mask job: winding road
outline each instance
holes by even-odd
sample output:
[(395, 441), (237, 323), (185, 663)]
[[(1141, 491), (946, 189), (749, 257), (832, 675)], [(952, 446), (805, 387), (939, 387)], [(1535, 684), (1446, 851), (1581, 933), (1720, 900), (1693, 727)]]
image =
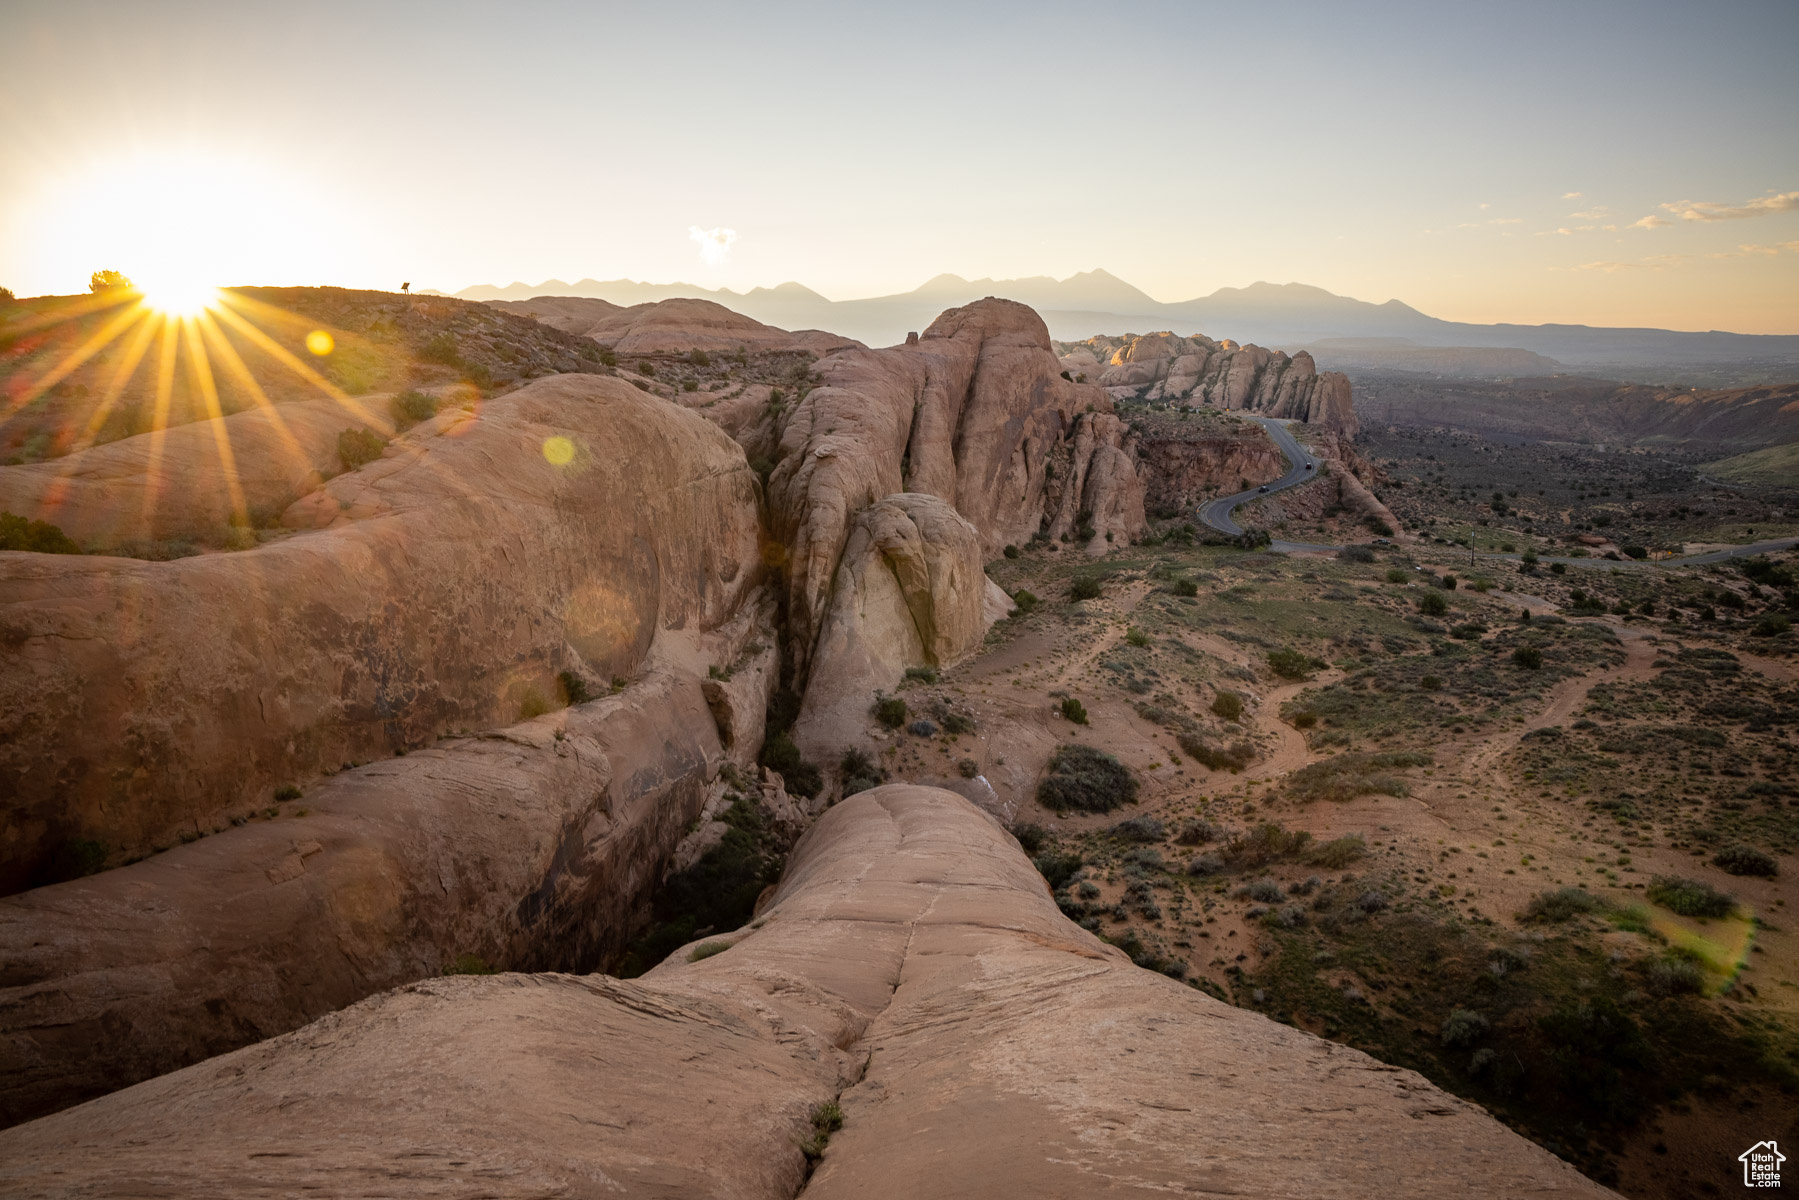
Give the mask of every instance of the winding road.
[[(1262, 425), (1285, 456), (1289, 470), (1273, 482), (1205, 502), (1197, 512), (1203, 525), (1234, 538), (1245, 532), (1231, 516), (1235, 509), (1260, 497), (1292, 488), (1317, 477), (1317, 457), (1303, 447), (1287, 428), (1291, 421), (1242, 413), (1238, 414)], [(1700, 554), (1649, 561), (1604, 559), (1593, 557), (1541, 557), (1539, 561), (1577, 566), (1646, 569), (1674, 566), (1698, 566), (1769, 552), (1799, 547), (1799, 537), (1768, 540)], [(1334, 551), (1339, 545), (1275, 540), (1268, 547), (1275, 552)], [(1518, 560), (1521, 556), (1515, 553), (1475, 553), (1472, 557), (1487, 560)]]

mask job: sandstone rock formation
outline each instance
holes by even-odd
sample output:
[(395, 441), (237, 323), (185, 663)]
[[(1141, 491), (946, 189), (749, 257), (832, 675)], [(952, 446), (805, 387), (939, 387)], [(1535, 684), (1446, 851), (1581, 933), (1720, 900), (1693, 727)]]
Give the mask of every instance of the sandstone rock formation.
[(736, 614), (761, 577), (756, 481), (737, 447), (708, 422), (610, 378), (560, 375), (486, 403), (477, 414), (441, 413), (431, 435), (391, 446), (385, 458), (333, 479), (288, 510), (284, 522), (312, 530), (246, 551), (161, 562), (60, 555), (0, 553), (0, 884), (10, 891), (30, 881), (58, 846), (77, 839), (106, 847), (115, 860), (213, 831), (268, 804), (272, 790), (351, 764), (422, 746), (448, 731), (506, 724), (555, 697), (562, 670), (600, 683), (638, 670), (660, 629), (715, 629)]
[(1292, 418), (1354, 434), (1357, 428), (1348, 377), (1336, 372), (1318, 373), (1311, 355), (1303, 351), (1293, 356), (1256, 346), (1162, 332), (1144, 335), (1104, 336), (1062, 346), (1064, 368), (1086, 374), (1116, 398), (1201, 402), (1226, 410), (1246, 409), (1277, 418)]
[(916, 492), (887, 496), (860, 513), (844, 548), (817, 643), (799, 724), (801, 749), (822, 759), (849, 742), (862, 726), (872, 693), (898, 685), (908, 666), (947, 667), (977, 650), (992, 621), (985, 608), (989, 587), (978, 533), (945, 500)]
[[(252, 1196), (321, 1191), (339, 1195), (603, 1196), (770, 1198), (898, 1195), (1104, 1197), (1159, 1192), (1333, 1197), (1483, 1195), (1600, 1197), (1612, 1194), (1423, 1078), (1145, 972), (1062, 916), (1015, 842), (963, 799), (933, 789), (894, 785), (856, 796), (826, 814), (798, 847), (773, 902), (721, 952), (695, 961), (683, 950), (638, 982), (557, 974), (433, 980), (385, 994), (286, 1035), (0, 1134), (0, 1187), (17, 1194)], [(808, 1182), (805, 1153), (816, 1105), (837, 1099), (844, 1118)]]
[(599, 299), (571, 297), (545, 297), (522, 301), (491, 301), (493, 305), (580, 336), (589, 337), (624, 355), (683, 353), (696, 349), (707, 351), (803, 351), (822, 355), (849, 348), (861, 348), (862, 342), (819, 330), (785, 331), (749, 318), (711, 301), (680, 298), (622, 308)]
[[(820, 384), (776, 421), (779, 459), (768, 484), (772, 531), (785, 548), (787, 610), (796, 667), (804, 671), (821, 627), (842, 552), (859, 512), (883, 498), (901, 492), (925, 493), (950, 502), (978, 533), (985, 556), (1010, 543), (1022, 543), (1044, 528), (1051, 458), (1072, 439), (1081, 413), (1109, 414), (1110, 403), (1102, 391), (1063, 379), (1041, 319), (1022, 304), (990, 299), (943, 313), (916, 342), (884, 350), (852, 350), (830, 356), (815, 368)], [(1144, 529), (1141, 503), (1134, 501), (1126, 463), (1105, 454), (1095, 487), (1077, 490), (1073, 511), (1084, 518), (1097, 507), (1115, 538), (1130, 539)], [(1096, 436), (1085, 448), (1088, 456), (1118, 445)], [(1075, 468), (1085, 477), (1091, 464), (1083, 458)]]
[(218, 541), (235, 517), (276, 514), (341, 469), (337, 440), (344, 429), (368, 429), (385, 437), (393, 432), (383, 396), (348, 401), (320, 399), (258, 408), (105, 444), (45, 462), (0, 467), (0, 510), (55, 524), (86, 550), (110, 550), (138, 542), (178, 540)]

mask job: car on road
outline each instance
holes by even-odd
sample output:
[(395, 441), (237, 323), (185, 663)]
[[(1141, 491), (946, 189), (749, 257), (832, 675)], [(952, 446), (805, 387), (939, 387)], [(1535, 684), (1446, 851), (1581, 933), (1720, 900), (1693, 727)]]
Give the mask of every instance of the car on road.
[(1386, 546), (1393, 544), (1389, 539), (1382, 537), (1375, 537), (1371, 543), (1375, 545)]
[(1305, 465), (1305, 469), (1309, 471), (1314, 468), (1314, 463), (1308, 461)]
[(1263, 485), (1258, 488), (1258, 493), (1265, 493), (1269, 490), (1267, 485)]

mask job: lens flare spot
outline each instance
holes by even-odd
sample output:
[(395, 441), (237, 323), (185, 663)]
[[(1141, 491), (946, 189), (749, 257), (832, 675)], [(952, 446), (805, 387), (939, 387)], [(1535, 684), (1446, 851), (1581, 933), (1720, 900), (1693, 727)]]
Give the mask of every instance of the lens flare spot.
[(330, 333), (321, 329), (310, 332), (305, 339), (306, 348), (315, 356), (322, 357), (330, 355), (335, 347), (334, 339)]
[(552, 465), (565, 466), (575, 458), (575, 446), (571, 440), (562, 436), (553, 436), (545, 440), (543, 447), (544, 456)]

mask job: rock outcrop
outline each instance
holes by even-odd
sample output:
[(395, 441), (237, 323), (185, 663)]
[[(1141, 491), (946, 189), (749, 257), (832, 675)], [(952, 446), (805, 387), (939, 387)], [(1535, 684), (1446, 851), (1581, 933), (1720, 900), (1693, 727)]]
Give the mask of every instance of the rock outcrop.
[(992, 621), (983, 607), (991, 585), (985, 576), (979, 534), (945, 501), (929, 494), (903, 493), (884, 498), (861, 512), (843, 550), (813, 658), (811, 675), (798, 725), (800, 749), (820, 759), (850, 742), (864, 725), (871, 695), (899, 684), (908, 666), (948, 667), (978, 649)]
[(1293, 356), (1256, 346), (1162, 332), (1144, 335), (1104, 336), (1061, 346), (1063, 367), (1086, 375), (1116, 398), (1205, 403), (1224, 410), (1247, 410), (1278, 418), (1291, 418), (1353, 434), (1357, 428), (1348, 378), (1337, 372), (1318, 373), (1312, 355), (1303, 351)]
[[(883, 350), (852, 350), (830, 356), (815, 368), (819, 384), (775, 422), (779, 458), (769, 483), (771, 526), (785, 553), (787, 609), (795, 668), (804, 673), (825, 616), (844, 547), (860, 512), (885, 497), (904, 492), (928, 494), (951, 503), (979, 535), (983, 555), (991, 556), (1007, 543), (1023, 543), (1045, 527), (1052, 458), (1073, 440), (1081, 414), (1109, 414), (1111, 403), (1101, 390), (1064, 379), (1041, 319), (1025, 305), (990, 299), (943, 313), (916, 342)], [(1093, 489), (1077, 489), (1073, 511), (1085, 518), (1096, 506), (1115, 539), (1130, 540), (1145, 527), (1140, 501), (1134, 505), (1127, 464), (1108, 454)], [(1120, 447), (1098, 436), (1086, 445), (1086, 455)], [(1086, 478), (1091, 462), (1082, 458), (1074, 468)]]
[[(824, 815), (796, 850), (772, 903), (721, 952), (696, 960), (684, 949), (639, 981), (541, 974), (431, 980), (379, 996), (300, 1030), (0, 1134), (0, 1188), (16, 1194), (238, 1196), (297, 1194), (540, 1195), (765, 1198), (863, 1196), (1127, 1196), (1147, 1191), (1330, 1197), (1484, 1195), (1603, 1197), (1612, 1194), (1418, 1075), (1226, 1004), (1144, 969), (1064, 918), (1015, 841), (965, 800), (935, 789), (893, 785), (855, 796)], [(843, 1125), (821, 1149), (810, 1114), (835, 1099)], [(808, 1182), (806, 1144), (823, 1154)]]
[(384, 458), (332, 480), (288, 509), (283, 522), (309, 530), (247, 551), (162, 562), (0, 552), (0, 885), (11, 891), (33, 881), (69, 842), (102, 846), (115, 861), (218, 830), (268, 805), (272, 792), (341, 767), (428, 745), (448, 731), (503, 725), (552, 705), (563, 671), (599, 686), (641, 668), (660, 629), (717, 629), (736, 615), (762, 575), (756, 480), (736, 446), (709, 422), (604, 376), (555, 376), (486, 403), (478, 413), (441, 413), (429, 435), (390, 446)]

